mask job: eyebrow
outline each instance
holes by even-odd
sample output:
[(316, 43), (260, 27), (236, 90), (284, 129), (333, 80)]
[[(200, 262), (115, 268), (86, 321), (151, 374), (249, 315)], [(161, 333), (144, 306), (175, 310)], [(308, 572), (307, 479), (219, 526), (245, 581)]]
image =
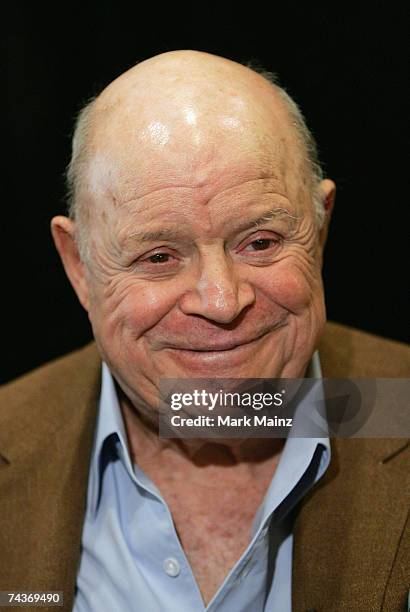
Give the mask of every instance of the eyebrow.
[(295, 222), (301, 219), (301, 216), (293, 215), (285, 208), (281, 207), (276, 207), (271, 209), (256, 219), (249, 221), (249, 227), (253, 226), (258, 227), (270, 221), (276, 217), (285, 216), (289, 221), (292, 226), (296, 223)]
[(164, 228), (160, 230), (154, 231), (139, 231), (131, 233), (127, 236), (127, 240), (132, 238), (140, 242), (148, 242), (162, 240), (175, 240), (181, 237), (181, 233), (177, 230)]
[[(293, 227), (296, 221), (300, 219), (300, 216), (292, 215), (286, 208), (277, 207), (267, 211), (258, 217), (247, 221), (235, 228), (235, 231), (240, 232), (253, 227), (256, 229), (272, 220), (274, 218), (283, 216), (288, 219), (291, 226)], [(153, 242), (163, 240), (176, 240), (180, 238), (181, 234), (180, 230), (168, 228), (165, 228), (154, 231), (139, 231), (133, 232), (127, 236), (126, 241), (132, 239), (141, 242)]]

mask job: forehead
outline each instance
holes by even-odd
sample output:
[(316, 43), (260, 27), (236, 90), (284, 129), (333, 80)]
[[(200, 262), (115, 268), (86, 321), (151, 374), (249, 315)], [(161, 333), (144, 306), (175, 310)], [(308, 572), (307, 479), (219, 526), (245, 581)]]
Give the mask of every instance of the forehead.
[(158, 192), (175, 188), (193, 189), (201, 193), (200, 201), (207, 202), (219, 193), (246, 183), (246, 189), (259, 189), (262, 180), (268, 178), (276, 182), (277, 190), (298, 200), (297, 192), (304, 191), (306, 180), (305, 159), (286, 110), (274, 100), (269, 92), (256, 103), (254, 97), (234, 92), (209, 93), (205, 101), (199, 101), (196, 90), (170, 95), (166, 106), (163, 95), (151, 98), (141, 95), (97, 108), (95, 127), (89, 145), (89, 161), (84, 182), (92, 209), (103, 206), (112, 210), (118, 210), (127, 203), (144, 199)]
[(116, 209), (130, 201), (149, 198), (150, 194), (174, 188), (196, 189), (207, 199), (211, 199), (219, 192), (231, 190), (242, 185), (246, 191), (257, 190), (264, 179), (269, 179), (279, 193), (295, 198), (295, 194), (304, 189), (306, 182), (306, 174), (303, 157), (294, 153), (294, 149), (286, 138), (272, 137), (267, 134), (247, 134), (243, 137), (229, 134), (223, 138), (216, 134), (211, 137), (200, 134), (199, 142), (192, 139), (184, 138), (180, 133), (169, 140), (166, 147), (152, 146), (152, 142), (144, 142), (142, 138), (122, 142), (122, 146), (105, 147), (95, 152), (88, 168), (86, 184), (94, 207), (102, 205)]

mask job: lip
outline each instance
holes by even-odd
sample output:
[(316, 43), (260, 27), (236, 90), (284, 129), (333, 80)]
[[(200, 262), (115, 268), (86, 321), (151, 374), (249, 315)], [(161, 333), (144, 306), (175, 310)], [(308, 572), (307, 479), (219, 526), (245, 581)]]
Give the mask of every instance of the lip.
[(211, 347), (191, 348), (168, 347), (165, 350), (171, 354), (173, 359), (182, 365), (194, 370), (203, 366), (209, 367), (213, 366), (218, 367), (240, 365), (254, 352), (257, 347), (258, 343), (263, 343), (270, 334), (285, 326), (285, 321), (281, 323), (253, 339), (246, 342), (238, 343), (239, 342), (222, 343), (218, 344), (216, 349), (215, 345)]
[(218, 368), (227, 365), (231, 366), (244, 362), (251, 351), (255, 349), (255, 345), (264, 338), (263, 337), (229, 348), (209, 350), (175, 349), (174, 348), (166, 349), (172, 355), (172, 359), (184, 366), (193, 371), (204, 366), (208, 368), (214, 366)]
[(201, 353), (210, 353), (227, 352), (254, 343), (269, 332), (265, 332), (257, 337), (247, 341), (239, 342), (228, 342), (215, 345), (211, 347), (193, 347), (189, 348), (181, 347), (169, 347), (175, 350), (186, 352)]
[(246, 347), (255, 343), (269, 334), (284, 326), (287, 321), (287, 315), (280, 320), (271, 328), (255, 337), (250, 340), (232, 340), (206, 347), (202, 346), (195, 347), (191, 345), (189, 348), (185, 346), (168, 346), (167, 349), (172, 350), (189, 353), (212, 353), (227, 352)]

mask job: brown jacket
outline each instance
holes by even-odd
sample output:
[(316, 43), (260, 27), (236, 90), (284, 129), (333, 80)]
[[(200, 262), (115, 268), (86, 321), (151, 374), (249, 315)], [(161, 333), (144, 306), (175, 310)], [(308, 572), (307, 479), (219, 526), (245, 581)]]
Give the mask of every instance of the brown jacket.
[[(0, 591), (64, 591), (64, 608), (46, 608), (71, 612), (79, 560), (89, 467), (98, 403), (100, 379), (100, 361), (94, 343), (44, 366), (3, 387), (0, 393)], [(293, 612), (349, 612), (404, 611), (410, 586), (410, 535), (408, 518), (409, 500), (410, 445), (404, 439), (332, 440), (332, 462), (324, 477), (307, 496), (297, 514), (294, 531), (293, 578)], [(319, 348), (324, 377), (410, 377), (410, 352), (407, 346), (329, 322)]]

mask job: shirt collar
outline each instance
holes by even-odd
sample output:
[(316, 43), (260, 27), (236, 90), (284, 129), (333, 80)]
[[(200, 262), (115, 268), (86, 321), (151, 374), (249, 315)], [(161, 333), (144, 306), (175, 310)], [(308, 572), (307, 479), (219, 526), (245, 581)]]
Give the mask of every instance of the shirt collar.
[(97, 511), (104, 469), (104, 451), (107, 451), (105, 445), (109, 439), (119, 442), (124, 450), (124, 456), (128, 469), (132, 470), (131, 461), (129, 457), (126, 431), (121, 411), (113, 377), (106, 363), (102, 362), (102, 379), (97, 424), (94, 445), (91, 462), (90, 483), (90, 494), (89, 503), (91, 512), (94, 517)]
[[(123, 455), (127, 470), (133, 474), (133, 468), (128, 449), (127, 436), (113, 377), (106, 363), (102, 362), (102, 379), (97, 424), (91, 462), (89, 500), (88, 501), (89, 509), (94, 517), (98, 508), (106, 457), (104, 455), (105, 445), (109, 439), (119, 442), (123, 450)], [(326, 469), (330, 459), (330, 443), (328, 437), (318, 438), (290, 438), (286, 441), (278, 468), (284, 469), (280, 466), (288, 464), (292, 455), (308, 455), (312, 456), (318, 444), (322, 444), (325, 448), (317, 480)], [(322, 373), (318, 351), (314, 352), (308, 367), (305, 377), (321, 379)]]
[[(314, 460), (315, 455), (319, 452), (319, 463), (311, 486), (321, 478), (329, 465), (331, 457), (331, 449), (326, 422), (320, 422), (320, 430), (326, 434), (319, 437), (314, 437), (312, 432), (310, 437), (306, 437), (310, 421), (312, 425), (311, 432), (318, 431), (316, 422), (310, 420), (312, 406), (317, 402), (324, 401), (323, 385), (321, 384), (322, 372), (319, 354), (316, 350), (308, 366), (305, 377), (319, 380), (312, 387), (297, 407), (294, 414), (292, 430), (285, 443), (273, 478), (269, 486), (263, 503), (254, 521), (254, 528), (268, 521), (273, 513), (292, 490)], [(286, 505), (286, 513), (290, 512), (299, 500), (299, 495), (293, 495), (291, 502)]]
[(308, 378), (313, 378), (322, 379), (322, 372), (318, 349), (313, 354), (309, 363), (305, 377)]

